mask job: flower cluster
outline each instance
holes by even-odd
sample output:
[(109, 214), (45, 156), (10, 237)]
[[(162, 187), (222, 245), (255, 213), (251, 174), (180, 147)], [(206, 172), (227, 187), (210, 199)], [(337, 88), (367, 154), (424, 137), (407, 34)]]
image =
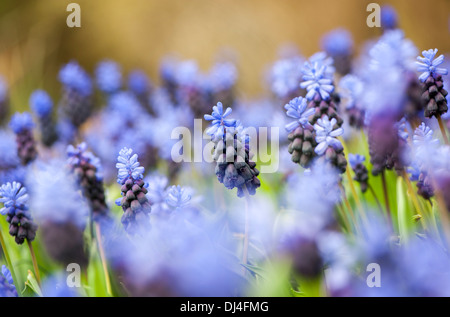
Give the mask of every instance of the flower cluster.
[(87, 146), (84, 142), (75, 147), (69, 144), (67, 151), (68, 159), (68, 163), (72, 171), (76, 177), (83, 192), (84, 197), (88, 200), (93, 216), (93, 220), (98, 220), (103, 217), (107, 216), (108, 212), (103, 185), (103, 179), (101, 173), (101, 169), (100, 160), (91, 153), (87, 151)]
[(224, 119), (232, 112), (232, 108), (227, 108), (224, 113), (222, 103), (219, 102), (213, 109), (212, 115), (204, 115), (205, 120), (212, 121), (211, 125), (205, 132), (211, 136), (211, 140), (215, 143), (213, 157), (216, 164), (215, 172), (219, 181), (224, 184), (226, 188), (230, 189), (237, 188), (239, 197), (243, 197), (247, 194), (254, 195), (258, 187), (260, 187), (260, 182), (258, 178), (259, 172), (256, 168), (256, 163), (251, 160), (252, 155), (249, 148), (249, 137), (245, 132), (245, 130), (239, 122), (233, 119)]
[(35, 90), (30, 97), (30, 107), (38, 118), (41, 135), (42, 142), (45, 146), (49, 147), (56, 141), (58, 137), (56, 132), (56, 128), (52, 118), (52, 114), (53, 102), (47, 92), (43, 90)]
[(369, 176), (367, 168), (364, 166), (365, 158), (365, 157), (359, 154), (349, 154), (349, 162), (355, 174), (354, 180), (360, 184), (361, 190), (364, 194), (367, 190), (369, 185), (368, 184), (368, 180)]
[(442, 75), (448, 75), (448, 69), (437, 67), (442, 64), (444, 60), (443, 54), (436, 58), (437, 49), (429, 49), (431, 50), (421, 52), (424, 57), (417, 57), (417, 71), (422, 72), (418, 79), (422, 82), (422, 99), (425, 105), (425, 109), (424, 116), (430, 118), (434, 116), (439, 117), (447, 112), (448, 109), (446, 97), (448, 93), (444, 88), (442, 77)]
[(10, 225), (9, 230), (10, 235), (14, 237), (17, 244), (22, 244), (26, 240), (30, 242), (34, 240), (36, 236), (37, 226), (34, 222), (29, 211), (27, 190), (20, 183), (14, 182), (3, 184), (0, 188), (0, 201), (5, 206), (0, 211), (1, 214), (6, 216), (6, 219)]
[(107, 60), (98, 64), (95, 74), (96, 76), (96, 82), (100, 90), (106, 94), (112, 94), (120, 90), (122, 83), (122, 77), (121, 70), (118, 64), (111, 60)]
[(300, 97), (295, 98), (285, 105), (286, 115), (297, 120), (286, 125), (286, 129), (289, 133), (288, 138), (290, 142), (288, 149), (292, 157), (292, 161), (299, 164), (304, 167), (309, 167), (312, 161), (316, 157), (323, 157), (329, 162), (334, 165), (343, 172), (345, 172), (347, 163), (343, 151), (343, 147), (337, 137), (343, 135), (343, 129), (341, 128), (343, 121), (337, 112), (337, 106), (329, 95), (334, 91), (334, 87), (332, 83), (332, 74), (327, 71), (330, 63), (325, 54), (315, 54), (309, 61), (305, 63), (303, 70), (304, 74), (303, 79), (305, 80), (301, 85), (302, 88), (307, 88), (306, 98)]
[(121, 186), (121, 191), (123, 198), (116, 199), (116, 204), (122, 207), (124, 213), (121, 220), (127, 232), (132, 233), (136, 233), (138, 227), (142, 225), (145, 226), (145, 222), (148, 221), (148, 215), (151, 210), (151, 206), (146, 195), (148, 193), (145, 182), (143, 180), (144, 167), (140, 166), (137, 154), (133, 154), (133, 150), (125, 147), (119, 153), (117, 160), (116, 168), (118, 169), (118, 176), (117, 181)]
[(75, 61), (71, 61), (62, 68), (59, 73), (59, 79), (63, 86), (63, 94), (61, 102), (61, 113), (65, 119), (66, 119), (77, 128), (86, 121), (91, 114), (92, 110), (92, 104), (91, 97), (93, 90), (92, 80), (85, 70)]

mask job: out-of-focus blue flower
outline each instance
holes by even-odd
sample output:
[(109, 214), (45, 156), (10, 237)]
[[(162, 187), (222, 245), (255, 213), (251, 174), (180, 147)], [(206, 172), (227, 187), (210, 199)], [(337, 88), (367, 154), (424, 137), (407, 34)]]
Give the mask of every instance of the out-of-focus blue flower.
[(35, 90), (30, 97), (30, 106), (34, 113), (40, 118), (49, 116), (52, 110), (53, 104), (53, 102), (47, 92), (43, 90)]
[(420, 126), (415, 129), (413, 137), (413, 143), (418, 146), (423, 145), (428, 145), (440, 143), (438, 139), (433, 138), (433, 130), (429, 127), (423, 122), (422, 122)]
[(8, 214), (13, 215), (19, 210), (28, 210), (28, 201), (29, 195), (28, 197), (27, 191), (25, 187), (23, 187), (21, 183), (16, 182), (9, 183), (3, 184), (0, 188), (0, 203), (4, 203), (4, 207), (0, 211), (3, 216)]
[(184, 187), (183, 189), (180, 185), (175, 186), (175, 185), (168, 190), (166, 200), (167, 204), (168, 204), (173, 207), (178, 208), (182, 208), (189, 204), (191, 197), (186, 191)]
[(444, 62), (444, 55), (440, 55), (438, 58), (434, 58), (438, 51), (437, 49), (429, 49), (422, 52), (423, 57), (419, 56), (417, 58), (418, 62), (416, 62), (417, 67), (417, 71), (423, 73), (419, 77), (420, 82), (425, 82), (428, 77), (438, 75), (448, 75), (448, 69), (436, 67), (440, 65)]
[(144, 72), (139, 70), (134, 70), (136, 71), (131, 72), (128, 77), (128, 86), (131, 91), (138, 95), (142, 95), (148, 92), (150, 87), (151, 87), (151, 84), (148, 77)]
[(79, 228), (84, 229), (89, 213), (89, 207), (79, 192), (79, 188), (73, 176), (67, 168), (66, 162), (62, 160), (54, 160), (47, 163), (37, 162), (37, 168), (30, 171), (27, 180), (28, 188), (30, 192), (30, 203), (31, 209), (35, 213), (37, 220), (41, 222), (50, 221), (53, 223), (66, 223), (70, 222), (77, 225)]
[(8, 268), (4, 265), (2, 267), (2, 271), (0, 277), (0, 297), (16, 297), (18, 296), (17, 292), (11, 273)]
[(84, 141), (75, 147), (72, 145), (68, 145), (67, 149), (68, 163), (73, 166), (78, 165), (83, 161), (93, 165), (96, 169), (97, 173), (97, 179), (102, 180), (102, 167), (100, 159), (94, 156), (92, 152), (87, 151), (87, 145)]
[(353, 40), (351, 35), (349, 31), (343, 28), (339, 28), (332, 31), (324, 35), (321, 42), (322, 48), (324, 50), (331, 56), (344, 56), (352, 54), (353, 48)]
[(339, 82), (340, 95), (342, 99), (346, 101), (346, 109), (351, 109), (355, 107), (357, 101), (363, 92), (364, 86), (363, 82), (359, 78), (352, 74), (348, 74), (342, 78)]
[[(333, 212), (335, 204), (339, 203), (341, 197), (341, 193), (339, 187), (339, 172), (332, 166), (324, 162), (324, 160), (315, 160), (310, 170), (306, 171), (302, 174), (297, 173), (288, 179), (288, 186), (286, 186), (288, 205), (293, 209), (307, 214), (306, 217), (299, 218), (311, 218), (308, 223), (315, 223), (319, 228), (323, 228), (328, 224), (333, 221)], [(312, 226), (304, 229), (309, 230)]]
[(354, 154), (350, 153), (348, 157), (349, 161), (350, 164), (353, 169), (358, 165), (361, 164), (363, 164), (365, 160), (365, 157), (362, 155), (358, 154)]
[(334, 59), (326, 54), (325, 52), (321, 51), (316, 53), (309, 57), (308, 62), (312, 65), (316, 62), (326, 66), (325, 75), (332, 80), (335, 72), (334, 62)]
[(280, 98), (284, 98), (297, 91), (302, 77), (302, 71), (303, 59), (299, 56), (292, 56), (294, 57), (286, 58), (282, 59), (275, 62), (272, 67), (270, 71), (270, 78), (271, 88), (275, 95)]
[(287, 116), (296, 119), (296, 120), (286, 125), (285, 127), (288, 132), (291, 132), (296, 129), (300, 125), (304, 127), (309, 124), (308, 119), (315, 112), (314, 108), (307, 109), (307, 100), (301, 96), (293, 99), (287, 104), (285, 106)]
[(414, 164), (414, 163), (409, 167), (408, 166), (407, 171), (410, 175), (410, 180), (413, 181), (418, 181), (421, 173), (420, 169), (417, 164)]
[(14, 283), (12, 275), (9, 269), (4, 265), (2, 265), (2, 273), (3, 275), (7, 280), (9, 284), (14, 285)]
[(371, 60), (369, 66), (370, 70), (376, 69), (376, 70), (381, 68), (381, 70), (391, 67), (396, 67), (402, 70), (414, 70), (414, 61), (418, 51), (416, 47), (412, 41), (406, 38), (402, 30), (389, 30), (383, 34), (383, 35), (375, 45), (371, 48), (370, 53)]
[(332, 84), (332, 80), (326, 73), (327, 66), (320, 62), (308, 63), (310, 62), (305, 62), (303, 70), (303, 81), (300, 85), (301, 88), (306, 88), (308, 92), (306, 96), (307, 100), (312, 100), (317, 93), (319, 93), (322, 99), (326, 100), (329, 99), (330, 95), (333, 91), (334, 87)]
[(132, 93), (123, 91), (115, 94), (111, 96), (108, 102), (108, 111), (115, 111), (122, 115), (126, 119), (130, 118), (132, 122), (133, 121), (138, 119), (140, 115), (144, 114), (144, 111), (140, 104), (138, 100)]
[(4, 129), (6, 130), (0, 130), (0, 170), (6, 170), (15, 167), (20, 164), (20, 161), (17, 154), (17, 144), (15, 140), (15, 135), (11, 131)]
[(122, 84), (122, 76), (120, 66), (115, 62), (111, 60), (106, 60), (99, 63), (97, 67), (95, 72), (97, 85), (98, 85), (99, 89), (105, 93), (110, 94), (116, 92), (121, 88)]
[(196, 83), (197, 80), (199, 75), (199, 69), (197, 63), (193, 60), (187, 60), (185, 61), (179, 62), (176, 69), (175, 76), (176, 81), (179, 85), (186, 86), (190, 86)]
[(78, 287), (69, 287), (67, 283), (67, 277), (62, 272), (57, 274), (53, 275), (46, 279), (43, 283), (42, 288), (42, 292), (44, 297), (78, 297), (79, 295), (77, 292)]
[(166, 212), (170, 210), (166, 202), (167, 192), (167, 188), (169, 181), (167, 177), (163, 175), (156, 175), (151, 175), (147, 176), (144, 180), (148, 185), (147, 189), (148, 189), (147, 197), (150, 202), (152, 206), (152, 214)]
[(127, 179), (131, 178), (135, 180), (143, 179), (144, 167), (140, 166), (138, 159), (138, 154), (132, 154), (133, 150), (126, 147), (119, 151), (119, 155), (117, 158), (118, 163), (115, 165), (118, 170), (118, 174), (117, 181), (120, 184), (124, 184)]
[(396, 10), (391, 6), (389, 5), (385, 5), (381, 7), (381, 26), (385, 29), (395, 29), (397, 26), (398, 22), (398, 18)]
[(409, 124), (404, 116), (400, 121), (396, 123), (396, 124), (398, 131), (398, 136), (405, 141), (407, 141), (409, 136), (408, 130), (408, 126)]
[(34, 125), (32, 117), (30, 113), (29, 112), (25, 112), (21, 113), (16, 112), (12, 117), (9, 124), (10, 128), (17, 134), (18, 134), (24, 131), (33, 129)]
[(209, 87), (214, 91), (218, 91), (231, 89), (236, 83), (238, 76), (236, 67), (233, 63), (229, 62), (223, 62), (221, 63), (216, 63), (211, 69), (208, 77)]
[(218, 101), (217, 106), (213, 106), (213, 111), (211, 115), (204, 115), (204, 119), (208, 121), (212, 121), (210, 127), (206, 131), (207, 134), (211, 136), (215, 139), (220, 139), (224, 134), (226, 128), (236, 128), (236, 119), (224, 119), (232, 113), (232, 109), (228, 107), (224, 113), (222, 103)]
[(72, 89), (76, 91), (82, 95), (85, 96), (91, 95), (92, 91), (92, 81), (88, 73), (75, 61), (71, 61), (62, 68), (59, 73), (59, 79), (62, 84), (67, 88)]
[(317, 122), (314, 126), (316, 133), (316, 140), (318, 144), (315, 149), (316, 154), (323, 155), (328, 147), (330, 146), (336, 149), (341, 149), (342, 145), (340, 141), (335, 137), (342, 135), (344, 131), (343, 128), (334, 129), (335, 124), (336, 126), (337, 121), (334, 117), (330, 120), (326, 115), (321, 118), (317, 120)]

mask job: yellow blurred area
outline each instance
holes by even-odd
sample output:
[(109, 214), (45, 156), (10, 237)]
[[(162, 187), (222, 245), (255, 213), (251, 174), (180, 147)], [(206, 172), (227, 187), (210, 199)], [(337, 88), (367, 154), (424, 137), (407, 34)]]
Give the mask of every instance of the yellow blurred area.
[[(224, 55), (235, 57), (240, 73), (239, 84), (241, 90), (250, 96), (260, 93), (264, 87), (263, 76), (265, 68), (276, 59), (281, 45), (291, 43), (299, 47), (302, 54), (308, 56), (320, 49), (320, 39), (324, 33), (338, 27), (344, 27), (351, 31), (358, 47), (366, 39), (374, 38), (381, 33), (380, 29), (366, 27), (367, 4), (375, 1), (353, 0), (177, 0), (83, 0), (75, 1), (53, 0), (2, 0), (0, 4), (0, 73), (6, 77), (11, 86), (11, 98), (16, 109), (23, 109), (27, 104), (29, 94), (36, 88), (48, 89), (56, 98), (59, 91), (57, 73), (62, 64), (72, 59), (78, 60), (91, 73), (97, 62), (108, 57), (119, 62), (125, 71), (137, 68), (144, 69), (156, 82), (160, 62), (166, 54), (175, 53), (182, 58), (197, 60), (202, 68), (206, 69), (218, 58)], [(390, 4), (396, 8), (400, 19), (400, 25), (420, 50), (437, 47), (441, 52), (450, 52), (449, 16), (450, 12), (450, 0), (421, 1), (417, 0), (399, 0), (395, 1), (378, 1), (379, 5)], [(66, 6), (74, 1), (81, 6), (81, 28), (67, 28), (66, 23)]]

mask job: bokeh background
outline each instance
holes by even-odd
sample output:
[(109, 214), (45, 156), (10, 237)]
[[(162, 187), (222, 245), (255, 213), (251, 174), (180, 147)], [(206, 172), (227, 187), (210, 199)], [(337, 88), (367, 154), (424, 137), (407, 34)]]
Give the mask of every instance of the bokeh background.
[[(374, 1), (352, 0), (279, 0), (211, 0), (76, 0), (0, 0), (0, 74), (5, 76), (10, 86), (12, 107), (18, 110), (26, 109), (30, 92), (37, 88), (47, 89), (56, 99), (60, 91), (56, 74), (62, 65), (72, 59), (78, 60), (83, 67), (92, 72), (98, 62), (106, 58), (114, 59), (123, 66), (124, 71), (139, 68), (145, 70), (157, 83), (159, 63), (168, 54), (176, 54), (182, 58), (197, 60), (202, 68), (207, 69), (216, 60), (222, 58), (235, 59), (239, 69), (239, 85), (241, 93), (251, 96), (259, 95), (264, 89), (263, 75), (266, 67), (277, 58), (280, 47), (286, 44), (295, 44), (306, 57), (320, 49), (320, 39), (323, 34), (336, 27), (344, 27), (351, 31), (357, 45), (380, 34), (380, 29), (366, 27), (367, 4)], [(400, 26), (420, 50), (437, 47), (443, 52), (450, 52), (449, 16), (450, 12), (450, 0), (400, 0), (396, 1), (378, 1), (379, 5), (390, 4), (397, 10), (400, 18)], [(66, 23), (66, 6), (74, 1), (81, 6), (82, 28), (67, 28)]]

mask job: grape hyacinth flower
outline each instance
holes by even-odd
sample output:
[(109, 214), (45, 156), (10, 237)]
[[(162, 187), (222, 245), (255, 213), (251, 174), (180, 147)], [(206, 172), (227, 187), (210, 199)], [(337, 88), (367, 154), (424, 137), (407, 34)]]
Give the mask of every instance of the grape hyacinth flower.
[(120, 66), (115, 62), (111, 60), (106, 60), (99, 63), (95, 71), (96, 83), (100, 90), (107, 95), (110, 95), (120, 90), (122, 83), (122, 76)]
[(91, 78), (85, 70), (75, 61), (71, 61), (62, 68), (59, 73), (59, 80), (63, 86), (63, 96), (60, 104), (61, 106), (60, 110), (63, 116), (69, 120), (77, 128), (83, 124), (91, 114), (92, 110), (92, 103), (91, 96), (93, 91)]
[(56, 141), (58, 137), (56, 131), (55, 125), (52, 118), (52, 114), (53, 102), (48, 94), (43, 90), (36, 90), (30, 97), (30, 106), (33, 111), (39, 120), (39, 124), (41, 135), (42, 142), (45, 146), (49, 147)]
[(11, 273), (8, 268), (4, 265), (3, 264), (2, 269), (0, 276), (0, 297), (18, 297), (18, 295)]
[(369, 122), (368, 129), (369, 147), (370, 159), (373, 166), (372, 173), (375, 176), (381, 173), (386, 169), (390, 170), (394, 168), (401, 175), (405, 167), (404, 156), (403, 154), (405, 150), (406, 141), (399, 135), (404, 133), (399, 127), (397, 120), (397, 114), (393, 113), (378, 113), (380, 114), (373, 115)]
[(325, 155), (326, 160), (330, 162), (339, 169), (342, 173), (345, 172), (347, 163), (341, 142), (336, 138), (342, 135), (344, 131), (343, 128), (337, 128), (337, 121), (334, 117), (330, 120), (326, 115), (319, 119), (318, 119), (316, 124), (314, 125), (314, 129), (316, 133), (316, 139), (317, 145), (314, 150), (317, 155), (321, 156)]
[(116, 200), (116, 204), (122, 207), (124, 213), (121, 220), (127, 232), (132, 233), (136, 233), (136, 228), (137, 230), (141, 224), (145, 226), (145, 222), (148, 221), (148, 215), (151, 210), (151, 206), (146, 195), (148, 192), (145, 182), (143, 180), (144, 167), (140, 166), (137, 154), (133, 154), (133, 150), (125, 147), (119, 152), (118, 161), (116, 167), (118, 170), (118, 176), (117, 181), (121, 186), (121, 190), (123, 198)]
[(355, 174), (354, 180), (360, 184), (361, 190), (364, 194), (367, 191), (368, 187), (368, 180), (369, 176), (367, 168), (364, 166), (365, 158), (363, 155), (355, 154), (349, 154), (349, 158), (348, 158), (350, 165), (353, 170)]
[(152, 84), (147, 76), (144, 72), (139, 70), (135, 70), (129, 74), (128, 79), (128, 87), (131, 92), (134, 93), (140, 102), (150, 114), (154, 115), (155, 113), (153, 108), (151, 94), (153, 90)]
[(389, 5), (385, 5), (381, 7), (381, 25), (384, 31), (385, 30), (392, 30), (397, 28), (398, 24), (398, 18), (396, 10), (391, 6)]
[(0, 78), (0, 124), (2, 124), (7, 117), (9, 108), (8, 91), (8, 86), (5, 80), (1, 75)]
[(419, 77), (419, 79), (422, 83), (422, 98), (425, 104), (425, 117), (430, 118), (434, 116), (437, 118), (446, 113), (448, 109), (446, 97), (448, 93), (444, 88), (442, 75), (448, 75), (448, 70), (437, 66), (441, 65), (444, 61), (444, 56), (441, 55), (435, 59), (438, 49), (432, 49), (422, 52), (423, 57), (417, 57), (418, 62), (416, 62), (417, 66), (417, 71), (422, 73)]
[(67, 267), (69, 263), (76, 263), (80, 265), (83, 271), (87, 269), (88, 259), (84, 238), (84, 233), (89, 212), (89, 208), (86, 201), (80, 194), (78, 185), (72, 173), (68, 170), (67, 163), (62, 160), (53, 160), (47, 163), (39, 162), (38, 168), (31, 170), (26, 181), (29, 185), (30, 197), (30, 205), (36, 217), (40, 230), (40, 237), (47, 253), (52, 260)]
[(211, 136), (213, 141), (222, 139), (226, 132), (226, 128), (236, 128), (236, 119), (224, 119), (232, 113), (232, 109), (228, 107), (224, 113), (223, 108), (223, 104), (219, 101), (216, 106), (213, 107), (213, 111), (211, 115), (204, 115), (204, 119), (208, 121), (212, 121), (210, 127), (206, 131), (207, 134)]
[(353, 40), (351, 35), (349, 31), (341, 28), (332, 31), (326, 34), (322, 39), (322, 49), (329, 55), (333, 58), (334, 62), (337, 72), (343, 75), (350, 73), (351, 69), (351, 59), (353, 52)]
[(363, 82), (359, 78), (352, 74), (348, 74), (341, 79), (339, 83), (339, 90), (341, 101), (345, 102), (345, 109), (348, 115), (348, 121), (350, 126), (360, 130), (364, 125), (365, 111), (362, 107), (359, 100), (364, 90), (364, 86)]
[[(439, 141), (433, 137), (433, 130), (426, 125), (423, 121), (420, 126), (415, 129), (413, 137), (413, 145), (415, 149), (415, 155), (418, 162), (422, 162), (427, 159), (430, 154), (430, 150), (433, 151), (433, 147), (438, 145)], [(425, 199), (429, 199), (434, 196), (434, 190), (431, 179), (427, 171), (426, 164), (421, 163), (417, 168), (418, 172), (416, 185), (418, 189), (417, 193)]]
[(326, 72), (327, 66), (319, 62), (315, 62), (312, 64), (306, 61), (303, 70), (303, 81), (300, 85), (301, 88), (307, 89), (307, 93), (306, 98), (311, 101), (318, 93), (323, 100), (329, 100), (330, 94), (334, 91), (334, 87), (332, 84), (332, 79), (328, 77)]
[(218, 178), (219, 182), (224, 184), (226, 188), (230, 189), (237, 188), (237, 193), (238, 197), (243, 197), (247, 193), (254, 196), (256, 189), (261, 186), (258, 178), (259, 172), (256, 168), (256, 163), (251, 160), (252, 155), (249, 148), (249, 138), (244, 129), (235, 119), (223, 119), (233, 112), (231, 108), (227, 108), (224, 113), (222, 103), (219, 102), (213, 109), (212, 115), (204, 115), (205, 120), (212, 121), (211, 125), (206, 131), (214, 144), (213, 158), (216, 163), (216, 168), (215, 172)]
[(11, 119), (9, 125), (16, 135), (17, 151), (19, 157), (22, 163), (22, 165), (26, 165), (34, 160), (37, 156), (36, 143), (33, 136), (32, 130), (34, 126), (31, 114), (27, 112), (22, 113), (15, 113)]
[(325, 115), (326, 115), (330, 118), (335, 118), (340, 128), (344, 122), (337, 112), (337, 106), (335, 102), (339, 102), (336, 94), (335, 93), (331, 99), (331, 95), (334, 91), (334, 86), (332, 82), (333, 74), (329, 69), (334, 69), (331, 65), (325, 53), (320, 52), (315, 54), (311, 57), (309, 62), (305, 62), (303, 69), (303, 81), (300, 86), (307, 89), (306, 99), (309, 101), (308, 108), (315, 108), (315, 113), (310, 122), (313, 126), (318, 119)]
[(271, 68), (269, 78), (270, 76), (270, 81), (271, 89), (275, 96), (281, 100), (281, 101), (286, 102), (291, 99), (298, 95), (300, 91), (299, 85), (301, 81), (302, 75), (301, 71), (303, 63), (303, 58), (298, 55), (282, 59), (275, 62)]
[(236, 67), (233, 63), (229, 62), (220, 62), (222, 63), (217, 63), (213, 66), (208, 75), (208, 85), (210, 93), (212, 98), (211, 102), (215, 104), (220, 101), (221, 101), (228, 105), (233, 106), (235, 102), (234, 88), (236, 84), (238, 76)]
[(314, 149), (317, 145), (314, 136), (314, 130), (311, 124), (309, 123), (308, 118), (316, 112), (313, 108), (307, 109), (307, 100), (302, 97), (296, 97), (287, 104), (285, 106), (288, 116), (297, 120), (286, 125), (286, 130), (289, 132), (288, 139), (290, 143), (288, 148), (292, 161), (299, 164), (304, 167), (308, 167), (312, 160), (314, 153)]
[(0, 188), (0, 201), (5, 206), (0, 211), (1, 215), (6, 215), (6, 221), (10, 224), (9, 231), (10, 235), (14, 237), (17, 244), (22, 244), (26, 239), (30, 242), (35, 239), (37, 229), (38, 229), (37, 225), (34, 223), (28, 208), (28, 196), (26, 188), (19, 183), (14, 182), (3, 184)]
[(76, 147), (69, 145), (67, 149), (68, 161), (70, 168), (76, 177), (80, 186), (82, 189), (84, 197), (88, 200), (94, 221), (98, 221), (108, 215), (108, 207), (106, 203), (103, 182), (103, 178), (101, 174), (101, 169), (100, 160), (91, 153), (87, 151), (87, 145), (83, 142)]

